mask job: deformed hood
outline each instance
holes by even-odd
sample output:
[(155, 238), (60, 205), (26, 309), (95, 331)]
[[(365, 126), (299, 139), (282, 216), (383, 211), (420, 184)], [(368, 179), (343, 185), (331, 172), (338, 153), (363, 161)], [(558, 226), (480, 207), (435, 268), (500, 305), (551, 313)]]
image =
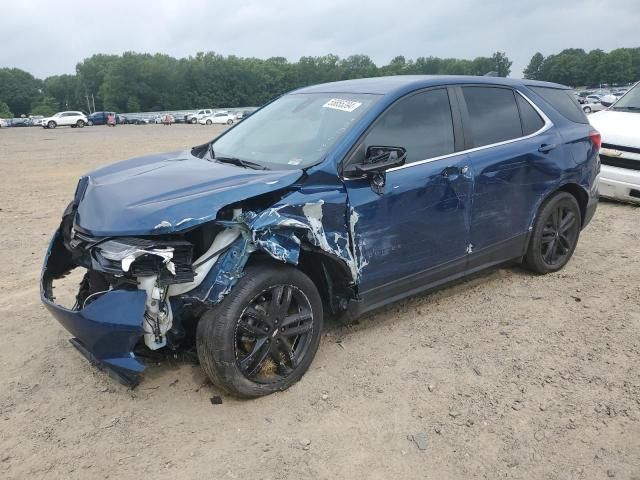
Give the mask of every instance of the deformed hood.
[(153, 235), (184, 230), (215, 218), (218, 211), (224, 206), (262, 194), (288, 187), (301, 177), (303, 170), (283, 170), (279, 171), (253, 170), (228, 164), (207, 161), (193, 156), (189, 150), (142, 157), (121, 162), (93, 171), (80, 182), (76, 200), (78, 204), (75, 222), (76, 228), (95, 236)]

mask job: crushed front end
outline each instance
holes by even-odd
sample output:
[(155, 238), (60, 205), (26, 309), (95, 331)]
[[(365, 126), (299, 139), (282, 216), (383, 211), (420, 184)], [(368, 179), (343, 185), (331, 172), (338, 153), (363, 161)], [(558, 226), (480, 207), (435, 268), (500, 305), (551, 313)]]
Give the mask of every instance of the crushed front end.
[[(93, 237), (74, 228), (75, 205), (71, 204), (65, 213), (61, 224), (51, 240), (45, 259), (41, 277), (41, 298), (48, 310), (74, 337), (71, 341), (89, 360), (105, 368), (125, 384), (135, 387), (145, 366), (132, 353), (141, 340), (152, 351), (166, 346), (177, 347), (186, 335), (184, 322), (174, 320), (177, 313), (186, 318), (194, 312), (194, 302), (184, 301), (184, 293), (198, 290), (220, 255), (231, 249), (240, 235), (238, 230), (212, 224), (195, 229), (185, 234), (132, 237)], [(86, 270), (75, 297), (75, 304), (69, 308), (57, 304), (54, 294), (54, 281), (62, 278), (78, 267)]]

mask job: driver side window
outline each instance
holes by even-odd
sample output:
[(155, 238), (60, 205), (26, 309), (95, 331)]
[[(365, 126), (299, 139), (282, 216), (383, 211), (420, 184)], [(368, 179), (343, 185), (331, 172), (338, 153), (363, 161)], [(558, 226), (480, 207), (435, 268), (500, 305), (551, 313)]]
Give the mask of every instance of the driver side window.
[(369, 146), (389, 146), (402, 147), (407, 150), (406, 164), (453, 153), (455, 149), (453, 123), (448, 94), (446, 89), (437, 89), (419, 93), (402, 98), (381, 115), (364, 140), (364, 149), (359, 149), (364, 153)]

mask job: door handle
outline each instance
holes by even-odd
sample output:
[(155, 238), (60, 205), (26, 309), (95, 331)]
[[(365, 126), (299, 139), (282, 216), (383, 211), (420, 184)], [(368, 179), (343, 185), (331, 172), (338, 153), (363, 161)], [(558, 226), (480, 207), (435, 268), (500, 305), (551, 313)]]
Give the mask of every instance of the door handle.
[(553, 144), (543, 144), (538, 148), (538, 152), (543, 153), (547, 153), (552, 150), (556, 148), (557, 145)]
[(441, 173), (442, 177), (449, 180), (449, 181), (453, 181), (457, 179), (460, 175), (467, 176), (470, 170), (468, 166), (458, 167), (451, 166), (445, 168)]

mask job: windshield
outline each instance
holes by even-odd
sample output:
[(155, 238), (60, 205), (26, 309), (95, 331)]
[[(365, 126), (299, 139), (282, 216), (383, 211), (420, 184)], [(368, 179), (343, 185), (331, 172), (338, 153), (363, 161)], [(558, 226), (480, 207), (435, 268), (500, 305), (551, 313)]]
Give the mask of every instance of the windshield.
[(613, 110), (627, 110), (640, 111), (640, 83), (638, 83), (613, 105)]
[(313, 165), (322, 159), (329, 149), (350, 126), (367, 111), (380, 96), (371, 94), (322, 93), (295, 94), (285, 95), (245, 119), (236, 127), (214, 142), (212, 146), (216, 157), (229, 157), (256, 163), (271, 169), (290, 169), (303, 168)]

